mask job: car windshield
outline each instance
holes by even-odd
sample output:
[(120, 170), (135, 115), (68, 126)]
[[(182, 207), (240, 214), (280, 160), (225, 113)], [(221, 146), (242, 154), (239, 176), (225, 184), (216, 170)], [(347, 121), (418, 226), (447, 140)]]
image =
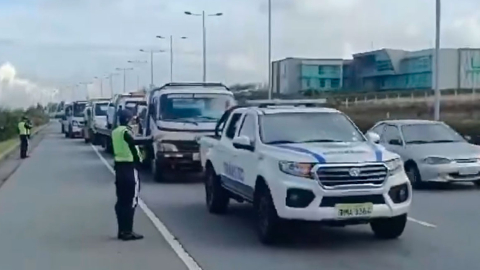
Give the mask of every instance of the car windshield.
[(261, 133), (261, 139), (266, 144), (301, 143), (344, 142), (353, 142), (366, 141), (363, 136), (349, 119), (344, 115), (340, 113), (281, 113), (277, 114), (264, 115), (260, 117)]
[(107, 115), (108, 103), (106, 102), (104, 103), (97, 103), (95, 106), (95, 116), (105, 116)]
[(234, 105), (234, 100), (231, 95), (221, 94), (167, 94), (161, 96), (160, 103), (160, 120), (169, 121), (183, 121), (206, 122), (216, 122), (223, 114), (227, 109)]
[(84, 115), (84, 111), (86, 107), (86, 103), (75, 103), (73, 106), (73, 116), (76, 117), (83, 117)]
[(138, 108), (139, 107), (137, 106), (146, 105), (146, 102), (144, 101), (126, 101), (124, 108), (132, 111), (133, 115), (137, 115)]
[(419, 124), (405, 125), (401, 127), (405, 142), (408, 144), (420, 144), (433, 143), (456, 142), (461, 142), (466, 141), (460, 135), (448, 126), (444, 124), (438, 123), (433, 124)]

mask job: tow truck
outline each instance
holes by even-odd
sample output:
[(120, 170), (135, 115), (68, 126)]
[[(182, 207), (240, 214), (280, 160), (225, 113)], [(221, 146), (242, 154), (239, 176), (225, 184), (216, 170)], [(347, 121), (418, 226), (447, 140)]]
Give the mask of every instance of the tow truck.
[(340, 226), (362, 224), (369, 224), (375, 235), (380, 238), (391, 239), (399, 237), (404, 231), (412, 197), (412, 188), (403, 168), (403, 163), (399, 156), (378, 145), (379, 137), (374, 134), (364, 136), (354, 123), (343, 113), (335, 109), (325, 107), (323, 102), (303, 100), (297, 101), (270, 100), (254, 102), (228, 110), (217, 123), (214, 136), (199, 137), (201, 162), (204, 170), (207, 209), (212, 214), (223, 214), (227, 212), (230, 199), (253, 204), (256, 213), (258, 237), (263, 244), (271, 244), (280, 239), (289, 221), (317, 222), (325, 225)]
[(65, 136), (69, 138), (83, 137), (83, 127), (85, 123), (84, 120), (84, 111), (88, 101), (75, 101), (68, 106), (69, 110), (66, 110), (67, 118), (65, 130)]
[(111, 138), (111, 132), (119, 125), (118, 118), (118, 112), (123, 109), (131, 109), (135, 116), (139, 105), (146, 105), (145, 94), (141, 93), (127, 93), (125, 94), (118, 94), (114, 96), (108, 105), (106, 117), (107, 121), (105, 126), (98, 125), (96, 128), (97, 140), (99, 144), (101, 144), (107, 153), (113, 153), (113, 148)]
[(96, 99), (90, 99), (85, 113), (85, 125), (83, 130), (85, 142), (88, 143), (90, 142), (96, 145), (100, 143), (99, 137), (97, 134), (97, 130), (107, 126), (107, 111), (110, 99), (106, 98), (98, 98)]
[(144, 159), (145, 165), (151, 167), (156, 182), (164, 182), (168, 173), (179, 171), (202, 172), (199, 154), (199, 147), (196, 137), (202, 135), (213, 135), (216, 123), (226, 110), (236, 104), (233, 94), (226, 86), (220, 83), (168, 83), (163, 86), (153, 90), (149, 93), (147, 111), (144, 116), (142, 137), (144, 142), (141, 148)]

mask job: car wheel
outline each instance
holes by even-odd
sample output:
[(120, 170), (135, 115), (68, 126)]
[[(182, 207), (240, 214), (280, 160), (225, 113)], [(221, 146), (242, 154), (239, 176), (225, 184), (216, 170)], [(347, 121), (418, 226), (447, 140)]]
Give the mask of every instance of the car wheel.
[(411, 183), (412, 187), (417, 188), (415, 189), (422, 188), (424, 183), (422, 181), (421, 176), (416, 165), (412, 164), (409, 164), (405, 169), (405, 171)]
[(384, 218), (371, 221), (370, 224), (372, 230), (377, 238), (384, 239), (395, 239), (399, 237), (403, 232), (406, 226), (407, 220), (407, 214), (402, 215), (389, 218)]
[(65, 130), (63, 124), (61, 126), (61, 133), (64, 134), (65, 132)]
[(151, 168), (153, 176), (155, 182), (160, 183), (165, 182), (165, 173), (162, 169), (157, 159), (156, 158), (152, 158), (151, 161)]
[(281, 232), (280, 234), (281, 226), (282, 222), (277, 213), (271, 195), (270, 191), (267, 187), (263, 187), (259, 192), (255, 205), (257, 218), (257, 231), (260, 241), (264, 244), (273, 244), (280, 240)]
[(480, 188), (480, 180), (475, 181), (473, 182), (476, 187), (479, 188)]
[(229, 197), (228, 191), (224, 188), (222, 186), (219, 178), (216, 174), (213, 168), (209, 167), (206, 171), (205, 176), (205, 184), (206, 200), (207, 208), (210, 213), (217, 214), (223, 214), (227, 212), (230, 198)]

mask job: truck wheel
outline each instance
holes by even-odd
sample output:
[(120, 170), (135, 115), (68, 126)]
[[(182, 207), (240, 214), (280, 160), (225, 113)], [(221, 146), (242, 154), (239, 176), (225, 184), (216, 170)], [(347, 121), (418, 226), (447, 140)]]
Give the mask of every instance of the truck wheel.
[(61, 133), (64, 134), (65, 132), (64, 126), (65, 125), (61, 124)]
[(399, 237), (403, 232), (406, 226), (407, 220), (407, 213), (399, 216), (388, 218), (384, 218), (371, 221), (370, 225), (376, 237), (382, 239), (394, 239)]
[(223, 214), (227, 212), (229, 203), (229, 194), (227, 190), (222, 187), (219, 177), (211, 167), (208, 167), (205, 173), (205, 182), (206, 200), (207, 208), (210, 213), (217, 214)]
[(480, 180), (475, 181), (473, 182), (476, 187), (479, 188), (480, 188)]
[(408, 164), (405, 169), (407, 176), (409, 179), (411, 183), (412, 187), (418, 189), (423, 187), (424, 182), (422, 182), (421, 176), (417, 167), (415, 164)]
[(279, 218), (273, 202), (269, 188), (263, 185), (260, 189), (256, 195), (254, 204), (256, 212), (257, 218), (257, 231), (259, 238), (262, 243), (267, 245), (275, 243), (280, 240), (281, 233), (280, 233), (282, 221), (281, 218)]
[(65, 131), (64, 135), (65, 133), (65, 138), (69, 138), (69, 133), (70, 132), (66, 131)]
[(90, 141), (90, 139), (85, 136), (84, 137), (84, 141), (87, 145)]
[(112, 142), (110, 137), (105, 136), (105, 151), (109, 154), (113, 154), (113, 147)]
[(157, 159), (156, 158), (152, 158), (151, 161), (151, 168), (153, 176), (155, 182), (160, 183), (165, 182), (165, 173), (162, 169)]

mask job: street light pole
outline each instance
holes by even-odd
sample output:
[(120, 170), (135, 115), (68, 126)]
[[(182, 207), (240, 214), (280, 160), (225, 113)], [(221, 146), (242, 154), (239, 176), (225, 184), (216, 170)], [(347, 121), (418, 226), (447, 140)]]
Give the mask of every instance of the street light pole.
[(101, 97), (103, 97), (103, 78), (101, 77), (94, 77), (95, 79), (100, 80), (100, 85)]
[[(174, 58), (173, 41), (173, 35), (170, 35), (169, 40), (170, 38), (170, 82), (173, 82), (173, 70)], [(157, 38), (161, 39), (165, 39), (165, 37), (163, 36), (157, 36)], [(182, 35), (181, 39), (187, 39), (187, 37), (183, 36)]]
[[(127, 61), (128, 63), (133, 64), (146, 64), (149, 62), (145, 61), (141, 61), (138, 60), (134, 61)], [(137, 74), (137, 89), (140, 90), (140, 76), (138, 71)]]
[(206, 82), (207, 67), (206, 66), (206, 58), (207, 58), (206, 54), (207, 48), (206, 50), (207, 45), (206, 40), (206, 16), (221, 16), (224, 14), (222, 13), (209, 14), (207, 15), (203, 10), (201, 14), (189, 12), (190, 11), (188, 11), (183, 12), (187, 15), (196, 16), (201, 16), (202, 18), (202, 25), (203, 45), (203, 82)]
[(271, 36), (272, 28), (272, 7), (271, 0), (268, 0), (268, 100), (272, 99), (272, 75), (271, 50), (271, 44), (272, 34)]
[(439, 85), (439, 60), (440, 40), (441, 18), (441, 0), (436, 0), (436, 19), (435, 52), (435, 63), (434, 61), (435, 69), (434, 86), (435, 96), (434, 115), (434, 119), (438, 121), (440, 118), (440, 105), (441, 95)]
[(140, 52), (150, 53), (150, 57), (151, 71), (151, 83), (150, 88), (153, 88), (154, 86), (154, 78), (153, 73), (154, 75), (153, 67), (154, 69), (153, 58), (153, 54), (156, 53), (160, 53), (165, 51), (163, 50), (148, 50), (140, 49)]
[(123, 71), (123, 93), (126, 93), (126, 71), (129, 70), (133, 70), (133, 68), (118, 68), (115, 70)]
[(87, 101), (89, 99), (88, 86), (88, 85), (92, 83), (90, 82), (80, 82), (79, 85), (84, 85), (85, 87), (86, 97)]
[(106, 77), (109, 78), (110, 88), (111, 96), (113, 99), (114, 94), (113, 87), (113, 76), (119, 75), (119, 73), (110, 73), (109, 76)]

